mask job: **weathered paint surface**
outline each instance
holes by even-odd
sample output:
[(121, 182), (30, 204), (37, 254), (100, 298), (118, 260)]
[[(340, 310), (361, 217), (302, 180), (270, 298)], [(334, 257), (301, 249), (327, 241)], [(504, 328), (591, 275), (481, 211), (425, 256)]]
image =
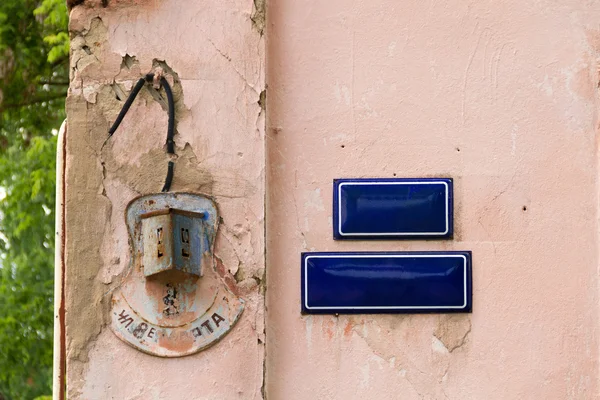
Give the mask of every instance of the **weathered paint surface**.
[[(126, 215), (132, 253), (130, 264), (122, 282), (112, 294), (111, 309), (111, 328), (118, 337), (135, 348), (150, 354), (166, 357), (186, 356), (204, 349), (215, 343), (228, 333), (238, 320), (244, 308), (244, 300), (236, 297), (228, 288), (222, 277), (215, 270), (215, 262), (213, 254), (214, 240), (218, 225), (218, 217), (215, 204), (208, 198), (187, 193), (162, 193), (139, 197), (127, 206)], [(187, 271), (173, 266), (181, 259), (175, 249), (185, 250), (172, 244), (180, 238), (178, 230), (173, 231), (172, 215), (191, 217), (186, 226), (196, 223), (198, 227), (191, 242), (198, 242), (189, 248), (187, 260), (198, 265), (187, 265)], [(158, 226), (162, 248), (156, 248)], [(157, 272), (156, 263), (161, 263), (162, 269)], [(153, 225), (150, 221), (157, 218), (158, 222)], [(173, 241), (164, 240), (174, 236)], [(198, 271), (197, 275), (188, 271)]]
[(186, 324), (170, 327), (163, 324), (153, 324), (136, 312), (124, 298), (120, 292), (114, 294), (112, 299), (111, 320), (111, 327), (116, 335), (122, 340), (137, 349), (146, 353), (163, 357), (182, 357), (198, 352), (214, 344), (225, 336), (233, 327), (243, 311), (243, 302), (233, 297), (225, 289), (220, 288), (209, 307), (200, 317)]
[[(264, 89), (264, 41), (261, 30), (261, 14), (252, 0), (200, 1), (150, 0), (88, 0), (72, 9), (70, 23), (72, 39), (71, 86), (67, 102), (68, 130), (66, 141), (65, 204), (65, 278), (67, 399), (172, 399), (262, 398), (264, 339), (264, 122), (261, 93)], [(168, 158), (164, 147), (167, 124), (166, 102), (156, 90), (143, 88), (114, 136), (108, 139), (108, 132), (133, 84), (155, 67), (161, 67), (173, 88), (176, 112), (176, 159), (172, 191), (202, 194), (214, 200), (221, 218), (215, 241), (215, 267), (213, 272), (235, 296), (245, 299), (245, 308), (234, 328), (215, 345), (198, 354), (176, 359), (166, 359), (146, 354), (125, 344), (111, 332), (111, 298), (126, 276), (131, 259), (124, 213), (128, 202), (139, 196), (159, 192), (164, 183)]]
[[(72, 84), (68, 102), (65, 190), (65, 286), (68, 399), (203, 399), (260, 398), (266, 361), (268, 399), (594, 399), (598, 397), (599, 320), (598, 293), (598, 63), (600, 47), (600, 4), (596, 1), (361, 1), (270, 0), (266, 26), (263, 0), (246, 1), (90, 0), (72, 10)], [(234, 293), (246, 299), (246, 308), (235, 328), (216, 345), (197, 355), (174, 359), (151, 357), (120, 342), (110, 331), (110, 298), (130, 262), (123, 211), (131, 198), (159, 191), (164, 181), (166, 115), (163, 102), (155, 92), (142, 91), (113, 139), (106, 141), (107, 132), (132, 84), (155, 65), (163, 68), (174, 86), (178, 122), (176, 169), (173, 190), (206, 194), (214, 199), (223, 218), (215, 241), (216, 271)], [(455, 250), (473, 250), (473, 315), (412, 315), (300, 316), (300, 251)], [(369, 242), (333, 242), (331, 235), (331, 183), (335, 177), (453, 177), (455, 194), (455, 232), (453, 241)], [(264, 183), (264, 30), (268, 38), (269, 116), (267, 136), (267, 192)], [(267, 197), (268, 280), (268, 347), (265, 361), (263, 325), (265, 193)]]
[[(600, 47), (600, 1), (520, 1), (274, 0), (267, 2), (268, 159), (267, 238), (267, 390), (269, 399), (441, 399), (597, 399), (599, 343), (598, 270), (598, 63)], [(300, 316), (300, 251), (427, 250), (473, 250), (473, 315), (380, 315)], [(333, 178), (392, 177), (454, 177), (455, 231), (454, 241), (334, 242), (331, 236), (331, 187)]]

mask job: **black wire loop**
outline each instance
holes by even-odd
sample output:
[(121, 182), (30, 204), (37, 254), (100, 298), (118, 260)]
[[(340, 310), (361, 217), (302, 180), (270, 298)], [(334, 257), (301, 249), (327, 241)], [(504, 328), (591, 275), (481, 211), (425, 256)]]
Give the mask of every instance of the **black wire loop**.
[(140, 78), (131, 92), (126, 101), (117, 118), (109, 130), (109, 135), (112, 136), (120, 124), (140, 91), (146, 82), (150, 82), (154, 79), (154, 74), (150, 73), (145, 76), (144, 78)]
[(175, 154), (174, 147), (174, 139), (173, 141), (174, 133), (174, 103), (173, 96), (170, 85), (167, 80), (163, 77), (161, 77), (161, 83), (164, 88), (167, 97), (168, 107), (168, 118), (167, 141), (166, 140), (167, 148), (167, 153), (171, 154)]
[(162, 192), (169, 192), (172, 181), (174, 172), (174, 162), (169, 160), (168, 165), (168, 170), (164, 185), (162, 189)]
[[(160, 79), (161, 86), (164, 88), (166, 94), (168, 107), (168, 117), (167, 138), (166, 142), (168, 154), (175, 154), (174, 139), (175, 109), (173, 95), (170, 85), (163, 75)], [(145, 83), (154, 81), (155, 73), (150, 73), (145, 75), (145, 77), (139, 79), (135, 86), (126, 100), (114, 123), (108, 131), (110, 137), (113, 135), (121, 123), (126, 114)], [(174, 172), (174, 162), (169, 160), (167, 174), (162, 192), (168, 192), (170, 189)]]

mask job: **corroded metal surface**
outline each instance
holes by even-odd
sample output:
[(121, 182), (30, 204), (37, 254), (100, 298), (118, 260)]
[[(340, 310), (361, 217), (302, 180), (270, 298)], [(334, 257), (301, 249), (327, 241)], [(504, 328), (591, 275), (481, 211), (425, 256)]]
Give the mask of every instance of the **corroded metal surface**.
[(207, 234), (205, 227), (205, 213), (193, 213), (171, 208), (148, 213), (142, 215), (143, 268), (146, 278), (163, 272), (175, 270), (201, 277), (202, 254), (210, 252), (210, 248), (204, 248), (211, 240), (203, 240)]
[[(166, 193), (143, 196), (131, 202), (127, 208), (126, 217), (133, 252), (129, 271), (121, 287), (113, 294), (111, 313), (111, 328), (118, 337), (135, 348), (150, 354), (165, 357), (177, 357), (192, 354), (205, 348), (219, 340), (232, 328), (244, 309), (244, 302), (229, 291), (214, 269), (213, 247), (218, 221), (216, 208), (212, 201), (202, 196), (182, 193)], [(200, 254), (191, 254), (185, 262), (195, 262), (194, 270), (202, 272), (202, 276), (171, 267), (165, 258), (174, 262), (178, 258), (172, 254), (174, 247), (169, 248), (174, 240), (165, 239), (179, 234), (181, 222), (173, 222), (168, 218), (171, 213), (163, 210), (177, 210), (177, 215), (188, 213), (186, 217), (198, 219), (188, 221), (192, 225), (197, 222), (199, 227), (190, 229), (198, 243), (190, 248), (177, 247), (177, 251), (186, 253), (198, 250)], [(152, 274), (146, 274), (144, 270), (152, 270)], [(143, 265), (154, 262), (158, 265)], [(154, 253), (162, 254), (158, 259)], [(152, 252), (153, 256), (143, 252)], [(156, 221), (148, 223), (152, 218)]]
[(212, 305), (202, 316), (182, 326), (174, 327), (161, 326), (150, 322), (142, 317), (131, 308), (120, 292), (113, 296), (113, 306), (111, 312), (111, 327), (114, 333), (121, 339), (136, 348), (150, 354), (165, 357), (179, 357), (195, 353), (210, 346), (227, 334), (243, 311), (243, 302), (235, 298), (224, 289), (220, 289), (217, 297)]

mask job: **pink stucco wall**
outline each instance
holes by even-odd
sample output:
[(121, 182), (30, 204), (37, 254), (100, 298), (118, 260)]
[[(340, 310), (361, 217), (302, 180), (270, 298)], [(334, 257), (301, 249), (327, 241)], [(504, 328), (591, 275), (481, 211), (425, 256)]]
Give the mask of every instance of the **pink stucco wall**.
[[(261, 13), (252, 0), (179, 1), (175, 0), (89, 0), (71, 10), (70, 18), (72, 75), (67, 105), (68, 116), (64, 180), (65, 194), (64, 219), (66, 370), (67, 399), (71, 400), (142, 399), (256, 399), (262, 397), (264, 354), (264, 128), (264, 108), (261, 93), (264, 89), (264, 40)], [(167, 119), (165, 100), (158, 101), (146, 87), (142, 90), (114, 136), (108, 139), (108, 131), (132, 87), (142, 75), (153, 71), (160, 63), (174, 91), (177, 124), (175, 171), (171, 191), (207, 195), (216, 202), (220, 218), (212, 266), (245, 302), (245, 309), (234, 329), (218, 343), (196, 355), (167, 359), (144, 354), (119, 340), (109, 328), (113, 296), (131, 269), (131, 250), (125, 220), (126, 205), (138, 196), (162, 191), (169, 157), (165, 150)]]
[[(599, 94), (600, 2), (578, 0), (524, 1), (266, 0), (267, 25), (264, 0), (189, 1), (163, 0), (89, 0), (71, 10), (72, 68), (61, 180), (64, 195), (61, 263), (65, 264), (64, 322), (67, 399), (253, 399), (286, 400), (345, 399), (596, 399), (600, 394), (598, 383), (598, 171), (597, 142)], [(163, 146), (167, 115), (148, 91), (140, 95), (113, 139), (106, 135), (134, 82), (162, 61), (173, 84), (177, 110), (176, 167), (172, 190), (203, 194), (215, 199), (222, 219), (215, 245), (215, 268), (247, 305), (240, 321), (224, 339), (204, 352), (176, 360), (147, 356), (122, 342), (108, 329), (111, 296), (128, 272), (130, 257), (124, 209), (135, 196), (161, 191), (167, 158)], [(300, 252), (342, 250), (447, 250), (473, 250), (473, 313), (460, 315), (354, 315), (304, 316), (300, 314)], [(331, 225), (332, 179), (346, 177), (453, 177), (455, 188), (455, 238), (451, 241), (333, 242)]]
[[(597, 192), (598, 58), (600, 47), (600, 3), (580, 1), (316, 1), (272, 0), (267, 7), (268, 160), (267, 199), (267, 386), (270, 399), (598, 399), (598, 197)], [(446, 250), (473, 250), (474, 310), (471, 315), (300, 316), (300, 252), (304, 250)], [(397, 177), (449, 176), (455, 179), (455, 239), (451, 241), (333, 242), (331, 230), (332, 179), (340, 177)]]

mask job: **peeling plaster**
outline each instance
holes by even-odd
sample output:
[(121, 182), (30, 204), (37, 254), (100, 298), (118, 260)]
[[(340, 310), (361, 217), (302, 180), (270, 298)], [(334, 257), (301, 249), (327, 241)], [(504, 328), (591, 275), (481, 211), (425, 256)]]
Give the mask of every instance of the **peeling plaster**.
[[(529, 2), (413, 2), (400, 4), (391, 0), (307, 2), (280, 0), (267, 3), (268, 23), (267, 203), (268, 283), (267, 384), (270, 397), (300, 400), (312, 398), (451, 399), (594, 399), (598, 397), (599, 300), (598, 281), (598, 76), (600, 7), (586, 1)], [(300, 315), (299, 253), (307, 248), (319, 251), (473, 250), (473, 314), (442, 316), (436, 315)], [(342, 177), (397, 177), (451, 176), (455, 183), (455, 233), (453, 241), (333, 241), (331, 237), (331, 180)]]
[[(172, 191), (187, 191), (209, 196), (217, 203), (222, 220), (215, 246), (216, 267), (234, 291), (244, 296), (248, 306), (234, 330), (217, 345), (179, 364), (195, 363), (194, 370), (210, 370), (192, 384), (181, 385), (170, 395), (182, 399), (201, 390), (207, 396), (261, 398), (264, 362), (264, 111), (264, 42), (251, 19), (249, 4), (234, 1), (226, 5), (189, 3), (186, 12), (219, 21), (215, 27), (180, 18), (173, 10), (181, 10), (177, 1), (98, 0), (81, 2), (71, 10), (71, 82), (67, 104), (69, 136), (66, 152), (66, 309), (68, 398), (140, 398), (151, 393), (164, 393), (166, 387), (162, 381), (133, 383), (127, 387), (117, 384), (109, 371), (124, 372), (143, 364), (149, 370), (162, 370), (161, 359), (126, 349), (106, 327), (110, 298), (127, 273), (130, 249), (124, 218), (125, 206), (136, 196), (160, 191), (165, 179), (167, 162), (172, 157), (176, 163)], [(176, 111), (176, 157), (166, 155), (165, 148), (167, 118), (166, 103), (160, 92), (148, 86), (141, 91), (116, 133), (109, 139), (107, 132), (136, 81), (144, 74), (156, 68), (162, 68), (173, 89)], [(211, 52), (195, 56), (186, 52), (178, 35), (161, 36), (152, 34), (156, 21), (169, 23), (173, 29), (185, 31), (184, 37), (200, 37), (220, 54), (221, 61)], [(221, 387), (212, 383), (219, 374), (229, 377), (231, 373), (238, 377), (238, 383)], [(228, 26), (235, 31), (223, 34), (221, 26)], [(110, 356), (124, 351), (128, 359)], [(237, 7), (242, 13), (231, 13), (232, 7)]]
[(434, 337), (439, 340), (450, 353), (461, 347), (466, 343), (468, 336), (471, 332), (471, 324), (469, 316), (457, 315), (446, 315), (441, 317), (440, 318), (439, 323), (433, 334)]
[(254, 28), (259, 32), (262, 37), (264, 33), (266, 14), (266, 0), (254, 0), (254, 10), (251, 18)]

